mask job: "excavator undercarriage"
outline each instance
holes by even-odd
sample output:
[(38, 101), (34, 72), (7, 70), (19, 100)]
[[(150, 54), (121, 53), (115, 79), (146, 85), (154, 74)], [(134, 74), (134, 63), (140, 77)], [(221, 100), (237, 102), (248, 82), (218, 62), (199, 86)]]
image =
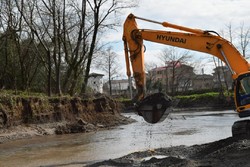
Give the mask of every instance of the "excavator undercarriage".
[(232, 136), (235, 137), (248, 137), (246, 138), (250, 137), (250, 120), (241, 120), (234, 122), (234, 123), (232, 127)]

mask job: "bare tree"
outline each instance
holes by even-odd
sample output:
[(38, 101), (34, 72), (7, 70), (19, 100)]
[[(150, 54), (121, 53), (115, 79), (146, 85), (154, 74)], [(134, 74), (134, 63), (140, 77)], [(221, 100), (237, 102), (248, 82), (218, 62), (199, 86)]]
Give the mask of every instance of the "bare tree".
[(112, 83), (111, 85), (112, 80), (115, 76), (119, 75), (119, 66), (117, 62), (118, 62), (117, 57), (118, 55), (114, 52), (113, 52), (111, 47), (108, 47), (107, 50), (106, 50), (103, 52), (102, 53), (101, 59), (96, 63), (97, 67), (98, 68), (103, 70), (108, 76), (109, 90), (109, 94), (112, 95)]
[[(239, 47), (240, 52), (242, 53), (243, 57), (246, 57), (247, 49), (249, 42), (249, 36), (250, 30), (248, 27), (247, 30), (244, 26), (244, 23), (241, 24), (239, 28), (239, 33), (236, 34), (235, 31), (238, 29), (234, 29), (231, 23), (230, 23), (225, 27), (227, 28), (226, 33), (221, 33), (224, 38), (229, 38), (229, 40), (231, 43), (235, 42)], [(229, 88), (226, 78), (225, 80), (226, 76), (226, 72), (224, 68), (225, 65), (224, 64), (221, 60), (217, 59), (217, 63), (215, 59), (216, 58), (213, 58), (216, 69), (215, 67), (215, 73), (217, 76), (219, 82), (220, 88), (220, 94), (223, 95), (223, 89), (225, 85), (225, 87), (228, 92)], [(224, 84), (221, 80), (222, 76), (224, 79)], [(236, 35), (240, 37), (236, 39)], [(217, 70), (220, 69), (222, 70)]]
[[(228, 25), (226, 25), (227, 29), (227, 33), (229, 38), (229, 40), (232, 44), (234, 42), (233, 38), (234, 40), (234, 30), (232, 26), (231, 21)], [(224, 35), (223, 34), (223, 36), (224, 36)]]
[[(22, 85), (23, 89), (27, 89), (36, 76), (40, 78), (40, 82), (45, 80), (48, 94), (50, 95), (54, 92), (59, 95), (65, 92), (71, 94), (81, 90), (85, 91), (85, 83), (82, 87), (82, 82), (87, 83), (89, 73), (94, 55), (96, 54), (99, 47), (100, 34), (105, 32), (105, 30), (114, 29), (119, 25), (118, 16), (123, 9), (137, 6), (136, 1), (122, 0), (80, 0), (82, 1), (60, 0), (16, 0), (12, 1), (0, 0), (0, 14), (2, 19), (0, 21), (0, 38), (6, 40), (0, 42), (0, 48), (2, 52), (4, 49), (7, 54), (1, 54), (1, 72), (0, 79), (3, 80), (7, 77), (13, 85)], [(16, 84), (20, 78), (24, 84)], [(11, 55), (19, 58), (11, 58)], [(13, 59), (13, 63), (9, 62)], [(10, 68), (10, 64), (14, 65)], [(40, 77), (46, 77), (45, 79)], [(14, 75), (9, 75), (11, 73)]]
[[(49, 27), (51, 19), (48, 18), (50, 17), (43, 17), (41, 12), (39, 12), (40, 7), (42, 6), (40, 2), (39, 4), (38, 1), (25, 1), (24, 3), (24, 0), (19, 1), (15, 0), (16, 5), (18, 10), (22, 16), (27, 26), (28, 26), (30, 30), (30, 34), (33, 36), (34, 40), (40, 41), (39, 42), (46, 54), (46, 57), (43, 57), (43, 54), (40, 54), (40, 52), (36, 52), (40, 55), (40, 58), (44, 64), (46, 69), (47, 69), (47, 89), (49, 97), (51, 94), (51, 88), (52, 68), (52, 62), (51, 57), (52, 53), (50, 45), (53, 43), (51, 41), (50, 44), (48, 40), (50, 36), (45, 36), (47, 35), (49, 31)], [(36, 23), (39, 22), (40, 24)]]
[(249, 43), (249, 40), (250, 28), (246, 28), (244, 27), (244, 23), (242, 23), (240, 27), (240, 35), (239, 33), (240, 39), (240, 46), (242, 53), (243, 57), (246, 57), (247, 48)]
[[(215, 66), (214, 73), (214, 74), (218, 76), (217, 77), (219, 88), (219, 94), (223, 99), (224, 95), (224, 85), (226, 86), (226, 90), (228, 91), (228, 84), (226, 79), (224, 78), (226, 78), (226, 74), (224, 68), (224, 63), (218, 58), (213, 57), (213, 61)], [(232, 25), (231, 22), (227, 25), (226, 24), (227, 30), (225, 34), (223, 30), (221, 32), (222, 36), (224, 36), (224, 38), (228, 37), (230, 42), (233, 43), (231, 42), (236, 41), (232, 39), (234, 39), (234, 30)], [(224, 79), (224, 83), (222, 81), (222, 76)]]
[(151, 92), (153, 87), (154, 87), (153, 83), (155, 79), (155, 74), (153, 72), (154, 69), (158, 67), (157, 66), (155, 63), (151, 62), (149, 63), (145, 63), (145, 71), (147, 76), (146, 79), (147, 80), (146, 83), (146, 91), (149, 93), (153, 93)]
[(86, 8), (86, 0), (82, 0), (82, 1), (78, 3), (73, 1), (70, 6), (72, 7), (71, 11), (74, 11), (73, 14), (66, 13), (65, 1), (64, 0), (63, 21), (63, 34), (62, 38), (63, 48), (65, 56), (65, 60), (68, 66), (66, 69), (63, 84), (63, 90), (70, 93), (72, 95), (78, 88), (78, 84), (81, 80), (83, 72), (85, 67), (88, 50), (88, 38), (91, 33), (91, 25), (87, 25), (86, 20), (89, 20), (90, 18), (86, 19), (87, 15)]
[(164, 50), (163, 51), (160, 58), (165, 64), (166, 68), (166, 92), (169, 92), (170, 89), (171, 94), (174, 95), (177, 90), (179, 82), (180, 81), (184, 82), (183, 79), (187, 78), (183, 76), (186, 74), (185, 71), (179, 71), (175, 70), (183, 63), (184, 64), (186, 63), (187, 65), (187, 62), (190, 58), (189, 51), (184, 50), (182, 52), (175, 47), (169, 47)]
[(17, 19), (15, 16), (13, 3), (9, 1), (5, 1), (1, 0), (1, 10), (0, 14), (1, 26), (1, 30), (3, 31), (1, 35), (1, 50), (3, 54), (1, 55), (1, 59), (4, 63), (1, 69), (1, 80), (5, 80), (3, 78), (8, 76), (9, 84), (11, 81), (12, 85), (11, 88), (16, 90), (17, 88), (18, 59), (19, 58), (15, 56), (18, 54), (17, 46), (18, 44), (18, 37), (17, 33), (18, 23)]
[[(53, 0), (31, 1), (28, 3), (22, 0), (21, 2), (16, 0), (16, 3), (19, 11), (22, 15), (31, 32), (36, 38), (40, 43), (43, 48), (46, 52), (47, 58), (41, 56), (41, 59), (44, 63), (46, 67), (48, 74), (48, 94), (51, 95), (51, 86), (54, 74), (55, 78), (54, 81), (56, 94), (61, 95), (62, 92), (61, 83), (64, 91), (69, 91), (70, 94), (73, 94), (78, 81), (79, 76), (83, 70), (84, 58), (86, 54), (86, 50), (87, 46), (86, 41), (86, 35), (89, 31), (85, 31), (86, 1), (82, 0), (82, 3), (80, 4), (73, 2)], [(63, 66), (62, 62), (63, 58), (67, 64)], [(64, 76), (62, 79), (62, 75)]]
[[(137, 3), (136, 1), (130, 2), (132, 1), (122, 0), (111, 0), (113, 1), (105, 0), (87, 0), (88, 5), (93, 15), (93, 21), (92, 19), (93, 25), (93, 27), (92, 38), (90, 43), (89, 50), (87, 57), (87, 62), (85, 71), (84, 80), (82, 91), (84, 93), (86, 90), (86, 88), (89, 76), (90, 69), (95, 49), (96, 49), (96, 45), (98, 34), (99, 32), (103, 31), (108, 28), (109, 29), (115, 29), (115, 27), (119, 25), (116, 19), (121, 10), (127, 8), (135, 7)], [(109, 21), (111, 17), (115, 21), (111, 22)]]
[(1, 8), (0, 13), (1, 17), (6, 19), (1, 19), (0, 23), (1, 29), (4, 32), (1, 36), (1, 53), (4, 53), (5, 56), (1, 55), (1, 64), (2, 67), (1, 72), (1, 81), (6, 83), (7, 75), (11, 82), (8, 84), (7, 88), (12, 88), (24, 90), (28, 90), (30, 87), (37, 72), (39, 66), (39, 62), (34, 54), (34, 41), (32, 37), (27, 31), (27, 30), (24, 26), (23, 19), (20, 13), (16, 10), (16, 6), (15, 1), (6, 1), (2, 0), (0, 4), (1, 4)]

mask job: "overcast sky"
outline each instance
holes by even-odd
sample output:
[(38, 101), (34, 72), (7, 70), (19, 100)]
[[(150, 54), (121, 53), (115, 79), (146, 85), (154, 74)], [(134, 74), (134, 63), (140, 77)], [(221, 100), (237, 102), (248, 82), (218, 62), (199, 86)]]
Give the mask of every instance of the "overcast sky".
[[(250, 0), (139, 0), (139, 8), (130, 9), (126, 10), (121, 20), (123, 23), (128, 13), (133, 13), (134, 15), (158, 21), (163, 22), (164, 21), (180, 25), (192, 28), (196, 28), (206, 30), (213, 30), (219, 32), (227, 30), (227, 25), (231, 24), (235, 32), (233, 33), (237, 34), (237, 28), (244, 22), (244, 27), (249, 28), (250, 26)], [(107, 40), (115, 43), (113, 46), (114, 51), (118, 53), (120, 58), (121, 66), (125, 67), (125, 63), (123, 51), (122, 32), (122, 27), (117, 32), (113, 32), (107, 35)], [(161, 64), (157, 56), (166, 45), (154, 44), (146, 42), (147, 51), (145, 54), (145, 62), (156, 62), (160, 66)], [(147, 24), (138, 21), (138, 26), (141, 28), (157, 29), (162, 28), (158, 25), (152, 24)], [(209, 67), (204, 67), (206, 73), (211, 73), (211, 67), (207, 66)], [(200, 55), (204, 56), (198, 52), (192, 52), (195, 56), (199, 57)], [(126, 73), (124, 67), (122, 73), (124, 77)]]

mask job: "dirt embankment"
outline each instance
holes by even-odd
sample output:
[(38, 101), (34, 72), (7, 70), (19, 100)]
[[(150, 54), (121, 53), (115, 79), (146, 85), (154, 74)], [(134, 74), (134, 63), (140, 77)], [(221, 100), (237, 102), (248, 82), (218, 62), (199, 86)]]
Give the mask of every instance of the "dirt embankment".
[(116, 101), (106, 96), (101, 95), (85, 99), (78, 97), (71, 98), (67, 97), (53, 98), (29, 97), (23, 97), (6, 95), (4, 96), (0, 96), (0, 143), (5, 142), (10, 140), (26, 138), (37, 135), (61, 134), (96, 131), (97, 129), (109, 128), (117, 125), (126, 124), (133, 121), (120, 115), (121, 108), (120, 104)]
[(167, 148), (162, 148), (140, 152), (136, 152), (117, 159), (109, 160), (104, 161), (89, 165), (89, 167), (94, 167), (105, 166), (107, 167), (112, 166), (135, 167), (141, 167), (139, 166), (148, 167), (160, 167), (164, 166), (169, 167), (227, 167), (249, 167), (250, 165), (249, 157), (250, 153), (250, 140), (241, 138), (229, 138), (206, 144), (200, 145), (196, 145), (188, 147), (186, 146), (179, 146)]

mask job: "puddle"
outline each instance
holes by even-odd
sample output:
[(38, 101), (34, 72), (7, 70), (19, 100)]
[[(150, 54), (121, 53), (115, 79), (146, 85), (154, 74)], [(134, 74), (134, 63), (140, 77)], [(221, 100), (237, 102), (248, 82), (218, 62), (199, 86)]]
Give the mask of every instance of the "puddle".
[(160, 155), (153, 155), (155, 156), (146, 157), (141, 159), (141, 161), (148, 161), (152, 159), (153, 158), (159, 159), (163, 159), (168, 157), (170, 156)]
[(190, 130), (179, 131), (172, 133), (175, 135), (192, 135), (199, 132), (197, 129), (192, 129)]

